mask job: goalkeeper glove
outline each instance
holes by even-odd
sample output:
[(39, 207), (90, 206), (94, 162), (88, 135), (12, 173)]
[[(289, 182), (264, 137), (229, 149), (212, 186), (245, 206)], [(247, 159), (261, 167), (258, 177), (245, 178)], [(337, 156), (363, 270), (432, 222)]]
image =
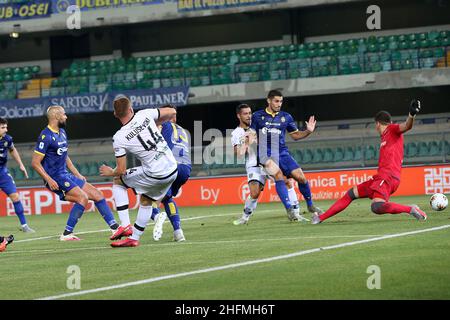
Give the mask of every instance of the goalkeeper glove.
[(413, 118), (420, 110), (421, 108), (421, 105), (420, 100), (416, 99), (414, 99), (410, 102), (409, 113)]

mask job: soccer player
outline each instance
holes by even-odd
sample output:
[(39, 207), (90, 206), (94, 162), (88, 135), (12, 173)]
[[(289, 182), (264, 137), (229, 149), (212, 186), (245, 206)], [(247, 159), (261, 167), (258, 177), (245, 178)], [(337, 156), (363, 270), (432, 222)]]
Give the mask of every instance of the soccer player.
[(11, 155), (19, 165), (19, 168), (28, 180), (28, 173), (22, 162), (19, 154), (13, 143), (13, 138), (7, 134), (8, 130), (8, 123), (6, 119), (0, 117), (0, 188), (11, 200), (14, 206), (15, 212), (20, 222), (22, 231), (26, 233), (34, 233), (35, 231), (28, 226), (24, 213), (24, 209), (19, 197), (14, 180), (9, 173), (6, 165), (8, 160), (8, 150)]
[(7, 237), (0, 236), (0, 252), (2, 252), (6, 250), (7, 245), (8, 245), (14, 241), (14, 239), (13, 235), (10, 235)]
[(72, 162), (68, 155), (68, 141), (65, 129), (67, 116), (63, 107), (59, 106), (50, 106), (47, 110), (48, 126), (41, 131), (32, 158), (32, 166), (39, 174), (43, 179), (46, 187), (58, 195), (61, 200), (69, 201), (74, 203), (69, 215), (65, 229), (60, 237), (60, 241), (76, 241), (81, 240), (72, 233), (78, 221), (81, 217), (89, 200), (93, 200), (97, 208), (113, 233), (119, 226), (115, 220), (113, 215), (104, 198), (103, 194), (91, 184), (87, 182), (85, 177), (80, 174)]
[[(234, 149), (234, 153), (240, 157), (245, 156), (246, 169), (250, 193), (245, 202), (244, 211), (241, 218), (238, 219), (233, 222), (236, 225), (247, 224), (253, 212), (256, 208), (258, 199), (265, 185), (267, 173), (262, 166), (258, 164), (257, 159), (256, 140), (251, 133), (250, 129), (252, 114), (252, 108), (247, 104), (239, 104), (236, 109), (236, 115), (239, 121), (238, 127), (232, 132), (231, 139), (232, 145)], [(288, 189), (288, 193), (289, 199), (294, 209), (299, 215), (298, 197), (289, 179), (286, 179), (286, 186)]]
[[(176, 114), (176, 110), (172, 108), (152, 109), (144, 109), (134, 113), (131, 102), (127, 97), (120, 95), (114, 99), (114, 115), (122, 123), (122, 128), (116, 132), (113, 138), (113, 145), (116, 158), (116, 165), (114, 169), (105, 165), (100, 166), (100, 175), (114, 177), (113, 184), (113, 192), (121, 223), (121, 227), (114, 235), (114, 239), (118, 239), (131, 230), (128, 212), (128, 201), (127, 188), (132, 188), (140, 197), (140, 205), (136, 221), (132, 229), (132, 235), (128, 238), (111, 243), (111, 247), (134, 247), (139, 245), (139, 240), (143, 233), (147, 224), (151, 218), (153, 201), (157, 207), (177, 177), (177, 163), (169, 147), (157, 128), (156, 121), (164, 122), (169, 120)], [(126, 153), (134, 154), (141, 163), (141, 166), (126, 170)]]
[(300, 131), (297, 127), (296, 123), (290, 114), (281, 110), (283, 99), (282, 93), (277, 90), (272, 90), (268, 93), (267, 100), (268, 106), (263, 110), (256, 111), (252, 117), (251, 124), (251, 128), (257, 132), (258, 138), (258, 151), (259, 161), (270, 174), (275, 175), (275, 180), (277, 191), (283, 203), (288, 211), (288, 217), (292, 220), (299, 220), (298, 216), (288, 210), (291, 206), (288, 199), (287, 190), (284, 184), (283, 175), (289, 178), (292, 178), (298, 182), (299, 189), (306, 201), (309, 212), (322, 212), (320, 208), (314, 206), (308, 181), (299, 165), (290, 154), (285, 142), (285, 132), (287, 131), (295, 141), (306, 138), (314, 131), (316, 123), (314, 116), (311, 116), (306, 124), (306, 130)]
[[(190, 154), (190, 146), (188, 136), (183, 128), (175, 122), (177, 121), (176, 115), (170, 120), (162, 123), (161, 128), (161, 133), (172, 152), (177, 162), (178, 174), (176, 179), (172, 184), (169, 190), (162, 201), (166, 212), (172, 225), (174, 231), (173, 236), (174, 241), (178, 242), (185, 241), (185, 237), (181, 228), (181, 224), (178, 207), (173, 197), (177, 195), (179, 190), (189, 179), (192, 168)], [(157, 241), (161, 238), (163, 229), (163, 224), (166, 217), (165, 213), (160, 211), (158, 207), (153, 207), (152, 217), (155, 221), (155, 224), (153, 232), (153, 238)], [(176, 110), (176, 106), (170, 105), (166, 105), (160, 108), (172, 108)]]
[(400, 184), (401, 169), (404, 155), (403, 134), (412, 128), (416, 114), (421, 110), (420, 100), (412, 100), (410, 104), (408, 117), (406, 121), (400, 124), (393, 124), (389, 113), (385, 111), (381, 111), (376, 114), (375, 119), (376, 130), (381, 135), (381, 140), (377, 174), (371, 179), (351, 188), (344, 196), (336, 202), (323, 214), (313, 214), (312, 224), (317, 224), (327, 219), (344, 210), (354, 200), (360, 198), (368, 198), (372, 199), (371, 209), (374, 214), (391, 214), (408, 213), (419, 220), (427, 220), (427, 215), (417, 205), (407, 206), (391, 202), (389, 202), (390, 195), (394, 193)]

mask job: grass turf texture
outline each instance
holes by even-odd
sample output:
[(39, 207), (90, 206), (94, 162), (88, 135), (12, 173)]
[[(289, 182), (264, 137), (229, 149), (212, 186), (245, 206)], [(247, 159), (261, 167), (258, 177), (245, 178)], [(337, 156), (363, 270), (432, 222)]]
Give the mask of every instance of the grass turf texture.
[[(172, 243), (172, 228), (168, 220), (164, 226), (164, 235), (158, 243), (152, 240), (152, 225), (149, 225), (141, 240), (141, 246), (136, 248), (110, 248), (109, 231), (99, 231), (108, 228), (98, 212), (85, 213), (76, 227), (76, 232), (83, 240), (79, 242), (59, 242), (58, 236), (64, 228), (68, 215), (27, 216), (30, 226), (38, 231), (34, 234), (24, 234), (19, 231), (17, 217), (0, 217), (0, 234), (14, 233), (16, 241), (0, 254), (0, 261), (3, 271), (0, 275), (0, 286), (8, 291), (0, 299), (32, 299), (74, 292), (66, 287), (68, 277), (67, 268), (72, 265), (80, 266), (81, 273), (81, 291), (167, 275), (282, 255), (320, 247), (450, 224), (450, 209), (437, 213), (430, 209), (428, 196), (415, 197), (398, 197), (391, 200), (400, 203), (417, 203), (430, 217), (423, 223), (406, 214), (378, 216), (370, 212), (370, 200), (357, 200), (345, 211), (319, 225), (289, 222), (280, 203), (260, 204), (248, 225), (233, 226), (232, 222), (241, 215), (242, 206), (231, 205), (206, 208), (181, 208), (182, 225), (187, 241), (183, 243)], [(450, 299), (450, 229), (429, 232), (313, 253), (292, 258), (166, 280), (135, 286), (72, 297), (69, 299)], [(366, 285), (369, 275), (366, 270), (372, 264), (381, 268), (381, 290), (369, 290)], [(315, 203), (324, 209), (331, 205), (330, 200)], [(31, 241), (24, 240), (48, 236), (52, 238)], [(136, 211), (130, 214), (134, 222)]]

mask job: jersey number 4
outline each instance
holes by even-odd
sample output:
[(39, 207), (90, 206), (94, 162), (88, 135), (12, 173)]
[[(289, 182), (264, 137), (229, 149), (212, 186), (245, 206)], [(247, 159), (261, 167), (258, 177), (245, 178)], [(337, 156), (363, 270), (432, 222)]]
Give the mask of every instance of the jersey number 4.
[(162, 136), (157, 132), (153, 132), (151, 128), (149, 127), (146, 128), (149, 130), (152, 139), (148, 139), (147, 141), (144, 141), (140, 135), (137, 135), (137, 137), (140, 142), (144, 148), (144, 149), (148, 151), (155, 150), (157, 149), (157, 145), (158, 143), (163, 141), (164, 140)]

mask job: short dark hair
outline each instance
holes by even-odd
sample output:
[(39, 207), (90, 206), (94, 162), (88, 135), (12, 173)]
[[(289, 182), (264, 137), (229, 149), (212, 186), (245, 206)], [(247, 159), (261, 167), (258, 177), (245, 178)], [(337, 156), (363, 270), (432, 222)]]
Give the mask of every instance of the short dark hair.
[(277, 90), (270, 90), (267, 96), (267, 98), (271, 99), (276, 96), (280, 96), (283, 97), (283, 93), (282, 95), (281, 91)]
[(241, 110), (246, 108), (250, 108), (251, 110), (251, 108), (248, 104), (242, 103), (243, 104), (239, 104), (236, 108), (236, 114), (242, 113), (241, 112)]
[(376, 114), (374, 119), (375, 121), (385, 125), (392, 123), (392, 118), (389, 112), (385, 111), (381, 110), (383, 111), (380, 111)]
[(3, 125), (8, 123), (7, 119), (3, 118), (0, 117), (0, 125)]

